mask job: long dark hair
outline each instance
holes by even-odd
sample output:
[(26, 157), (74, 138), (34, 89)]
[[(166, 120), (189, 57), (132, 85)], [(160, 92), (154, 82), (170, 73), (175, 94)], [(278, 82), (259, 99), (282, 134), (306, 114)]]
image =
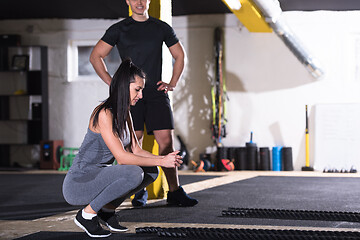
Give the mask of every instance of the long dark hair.
[(129, 87), (131, 83), (135, 82), (135, 76), (138, 76), (146, 80), (146, 75), (142, 70), (132, 63), (131, 59), (125, 59), (121, 64), (114, 75), (111, 82), (109, 90), (109, 97), (101, 104), (96, 108), (92, 114), (93, 118), (93, 126), (96, 127), (98, 123), (98, 118), (99, 114), (102, 109), (110, 110), (112, 114), (112, 132), (116, 135), (122, 140), (126, 137), (124, 134), (126, 127), (126, 122), (128, 118), (129, 114), (130, 102), (130, 92)]

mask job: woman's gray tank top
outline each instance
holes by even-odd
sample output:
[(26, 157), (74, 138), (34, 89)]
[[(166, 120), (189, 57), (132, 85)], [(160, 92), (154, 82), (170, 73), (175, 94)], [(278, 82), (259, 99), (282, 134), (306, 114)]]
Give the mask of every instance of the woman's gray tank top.
[[(76, 172), (80, 170), (86, 171), (95, 168), (107, 166), (113, 163), (114, 159), (113, 155), (105, 143), (100, 133), (96, 133), (92, 131), (88, 128), (86, 134), (77, 154), (69, 171), (70, 172)], [(125, 138), (122, 142), (124, 147), (130, 144), (131, 136), (130, 138), (130, 133), (127, 123), (126, 126), (126, 131), (124, 135)]]

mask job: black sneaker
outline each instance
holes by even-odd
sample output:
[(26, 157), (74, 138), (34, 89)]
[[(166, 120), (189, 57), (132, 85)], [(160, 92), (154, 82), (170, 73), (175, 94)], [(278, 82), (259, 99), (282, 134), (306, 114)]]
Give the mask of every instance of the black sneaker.
[(136, 207), (141, 207), (145, 206), (147, 202), (148, 194), (147, 190), (143, 189), (141, 190), (135, 194), (134, 199), (131, 201), (133, 206)]
[(120, 225), (115, 213), (116, 212), (110, 213), (108, 212), (104, 212), (100, 210), (98, 213), (98, 216), (105, 224), (111, 231), (118, 232), (124, 232), (128, 230), (129, 229), (125, 227)]
[(106, 230), (101, 227), (99, 223), (98, 216), (93, 217), (91, 220), (84, 219), (82, 216), (82, 208), (77, 214), (75, 218), (74, 219), (75, 224), (85, 231), (90, 237), (107, 237), (111, 235), (111, 232)]
[(198, 200), (195, 199), (188, 196), (181, 186), (180, 185), (179, 189), (173, 192), (168, 192), (167, 197), (167, 203), (168, 205), (172, 205), (184, 207), (190, 207), (195, 205), (198, 204)]

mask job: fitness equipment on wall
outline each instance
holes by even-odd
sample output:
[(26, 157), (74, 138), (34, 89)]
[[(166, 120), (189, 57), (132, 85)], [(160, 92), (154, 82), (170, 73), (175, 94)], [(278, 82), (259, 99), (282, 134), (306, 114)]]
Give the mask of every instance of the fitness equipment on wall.
[(282, 169), (282, 158), (281, 151), (283, 147), (281, 146), (274, 146), (272, 149), (272, 170), (275, 171), (281, 171)]
[(216, 170), (219, 171), (233, 171), (235, 168), (234, 162), (230, 160), (228, 155), (229, 153), (229, 147), (219, 147), (217, 148), (216, 163)]
[(309, 135), (308, 118), (308, 105), (305, 105), (305, 115), (306, 119), (305, 136), (305, 148), (306, 160), (305, 165), (306, 166), (302, 167), (302, 171), (313, 171), (315, 170), (311, 167), (310, 166), (310, 161), (309, 144)]
[(210, 154), (202, 153), (200, 155), (200, 159), (199, 163), (194, 162), (196, 161), (191, 161), (192, 165), (194, 166), (193, 169), (196, 172), (203, 172), (213, 170), (214, 166), (215, 165), (211, 163), (211, 156)]
[(182, 164), (179, 168), (180, 171), (185, 166), (187, 166), (189, 162), (189, 154), (185, 144), (184, 143), (182, 139), (178, 134), (177, 137), (179, 141), (180, 145), (180, 149), (178, 155), (180, 155), (182, 158), (183, 163)]
[(223, 69), (224, 65), (223, 62), (224, 58), (223, 43), (223, 31), (221, 27), (216, 27), (214, 34), (215, 59), (215, 81), (213, 81), (213, 85), (211, 90), (212, 100), (212, 110), (213, 114), (212, 125), (212, 138), (217, 146), (222, 146), (222, 138), (226, 137), (226, 122), (227, 124), (226, 115), (226, 107), (225, 102), (227, 98), (226, 93), (226, 89), (225, 80), (223, 74)]
[(60, 167), (60, 163), (61, 149), (62, 148), (64, 144), (63, 140), (54, 140), (50, 141), (42, 141), (40, 142), (41, 148), (40, 165), (40, 169), (52, 169), (56, 170)]
[(258, 170), (270, 171), (271, 170), (270, 165), (270, 151), (268, 147), (263, 147), (259, 148), (259, 163), (260, 165)]
[(253, 137), (253, 132), (251, 132), (250, 135), (250, 141), (246, 143), (246, 150), (247, 160), (246, 169), (249, 170), (256, 170), (258, 167), (259, 166), (258, 161), (258, 149), (256, 143), (255, 143), (252, 141)]
[(282, 153), (282, 170), (285, 171), (293, 171), (293, 163), (292, 152), (292, 148), (290, 147), (283, 147), (281, 151)]
[(246, 147), (237, 147), (235, 151), (236, 151), (235, 166), (235, 170), (245, 170), (246, 168), (246, 151), (247, 151)]

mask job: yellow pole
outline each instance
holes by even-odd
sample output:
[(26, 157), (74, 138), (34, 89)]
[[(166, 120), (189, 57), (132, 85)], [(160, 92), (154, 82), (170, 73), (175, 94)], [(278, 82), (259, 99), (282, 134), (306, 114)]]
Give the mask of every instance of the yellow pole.
[(302, 171), (311, 171), (315, 170), (311, 167), (310, 166), (310, 159), (309, 142), (309, 135), (308, 118), (308, 107), (309, 106), (305, 105), (306, 115), (306, 119), (305, 136), (305, 155), (306, 153), (305, 159), (306, 157), (305, 165), (306, 166), (302, 167)]
[(309, 149), (309, 136), (308, 129), (306, 130), (305, 139), (306, 155), (306, 159), (305, 166), (308, 167), (310, 166), (310, 162)]

